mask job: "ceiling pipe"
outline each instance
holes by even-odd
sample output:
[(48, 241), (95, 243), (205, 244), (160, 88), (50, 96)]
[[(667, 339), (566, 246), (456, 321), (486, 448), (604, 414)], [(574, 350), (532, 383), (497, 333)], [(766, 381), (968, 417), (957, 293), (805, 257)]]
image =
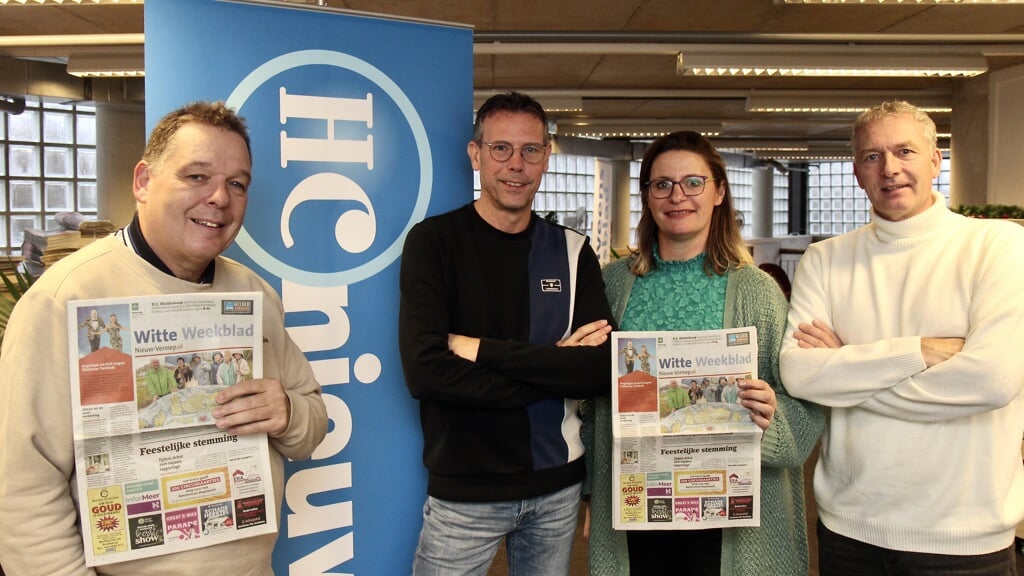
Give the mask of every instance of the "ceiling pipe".
[(963, 55), (1010, 56), (1024, 54), (1024, 41), (1003, 43), (964, 43), (950, 39), (940, 43), (902, 43), (891, 39), (887, 42), (841, 42), (795, 43), (777, 42), (687, 43), (617, 43), (613, 44), (582, 42), (575, 43), (547, 42), (486, 42), (474, 41), (473, 50), (475, 55), (627, 55), (674, 56), (679, 53), (708, 52), (747, 54), (753, 52), (769, 52), (779, 54), (803, 52), (814, 50), (842, 48), (897, 56), (908, 51), (917, 54), (925, 50), (936, 55)]
[(588, 43), (609, 48), (608, 44), (669, 44), (674, 43), (745, 44), (881, 44), (896, 45), (933, 44), (940, 45), (959, 44), (1024, 45), (1024, 34), (877, 34), (778, 33), (650, 32), (556, 31), (491, 31), (474, 33), (474, 44), (531, 43), (565, 44), (570, 43)]
[[(669, 48), (670, 44), (712, 44), (720, 48), (722, 44), (833, 44), (837, 45), (868, 44), (903, 46), (912, 45), (963, 45), (1001, 47), (1024, 47), (1024, 34), (967, 34), (961, 35), (933, 34), (792, 34), (736, 33), (631, 32), (477, 31), (473, 35), (474, 53), (496, 53), (508, 49), (501, 46), (528, 44), (548, 47), (559, 54), (580, 49), (568, 45), (583, 45), (586, 52), (607, 54), (622, 53), (636, 54), (677, 52), (679, 48)], [(20, 35), (0, 37), (0, 47), (114, 46), (143, 46), (144, 33), (120, 34)]]

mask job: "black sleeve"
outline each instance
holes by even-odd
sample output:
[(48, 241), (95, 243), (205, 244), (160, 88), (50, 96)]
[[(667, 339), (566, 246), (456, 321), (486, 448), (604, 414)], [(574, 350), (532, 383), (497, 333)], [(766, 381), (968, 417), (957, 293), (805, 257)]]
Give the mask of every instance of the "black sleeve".
[[(535, 345), (530, 343), (507, 340), (482, 339), (477, 361), (513, 381), (528, 383), (552, 396), (582, 399), (609, 393), (611, 373), (611, 348), (610, 339), (600, 346), (558, 347), (554, 345)], [(604, 319), (615, 325), (606, 297), (599, 263), (587, 239), (581, 250), (579, 257), (572, 330), (595, 320)]]
[(448, 347), (448, 335), (451, 330), (449, 296), (454, 287), (447, 280), (473, 271), (460, 269), (446, 257), (446, 245), (441, 234), (451, 234), (451, 230), (441, 231), (434, 222), (426, 221), (413, 227), (404, 244), (400, 273), (399, 346), (406, 383), (411, 395), (418, 400), (430, 400), (469, 407), (508, 408), (521, 407), (550, 396), (540, 389), (512, 379), (502, 372), (456, 356)]

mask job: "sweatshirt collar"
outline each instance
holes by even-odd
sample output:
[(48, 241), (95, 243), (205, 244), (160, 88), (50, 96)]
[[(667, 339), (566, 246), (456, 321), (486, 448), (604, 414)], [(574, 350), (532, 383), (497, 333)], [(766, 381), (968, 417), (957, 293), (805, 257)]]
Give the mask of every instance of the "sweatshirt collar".
[[(159, 270), (167, 275), (174, 276), (173, 272), (169, 268), (156, 254), (143, 236), (137, 212), (136, 212), (131, 222), (124, 230), (122, 236), (125, 240), (125, 243), (137, 253), (140, 257)], [(216, 258), (208, 264), (198, 283), (203, 284), (212, 284), (214, 279)]]

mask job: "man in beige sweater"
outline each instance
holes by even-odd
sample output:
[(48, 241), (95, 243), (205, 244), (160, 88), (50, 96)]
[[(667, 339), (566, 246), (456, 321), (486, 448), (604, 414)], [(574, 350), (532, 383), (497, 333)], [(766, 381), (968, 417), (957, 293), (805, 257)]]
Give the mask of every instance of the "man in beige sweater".
[(327, 414), (311, 365), (285, 331), (283, 306), (274, 289), (246, 267), (219, 255), (230, 245), (243, 224), (252, 165), (246, 124), (223, 104), (195, 103), (167, 115), (154, 129), (142, 159), (135, 167), (133, 185), (138, 214), (129, 226), (68, 256), (42, 275), (14, 308), (0, 354), (0, 517), (0, 562), (8, 576), (140, 576), (208, 574), (242, 576), (272, 576), (271, 553), (277, 536), (268, 534), (175, 553), (94, 567), (86, 566), (81, 529), (89, 520), (78, 515), (77, 474), (86, 472), (76, 469), (71, 413), (67, 302), (71, 300), (167, 294), (199, 294), (221, 292), (263, 292), (263, 378), (242, 382), (218, 393), (213, 414), (217, 428), (230, 435), (265, 434), (269, 437), (272, 481), (278, 510), (284, 493), (284, 458), (307, 459), (326, 434)]

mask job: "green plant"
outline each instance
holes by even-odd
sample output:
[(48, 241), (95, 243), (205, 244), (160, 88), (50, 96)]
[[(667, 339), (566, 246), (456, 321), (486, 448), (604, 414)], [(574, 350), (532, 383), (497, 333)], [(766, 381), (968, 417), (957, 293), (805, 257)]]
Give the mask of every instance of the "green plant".
[(992, 204), (984, 205), (963, 205), (954, 207), (953, 211), (969, 217), (980, 218), (1001, 218), (1024, 219), (1024, 208), (1014, 205)]
[(17, 302), (21, 297), (29, 288), (34, 281), (34, 278), (28, 274), (14, 268), (11, 275), (0, 273), (6, 292), (0, 295), (0, 344), (2, 344), (9, 318)]

